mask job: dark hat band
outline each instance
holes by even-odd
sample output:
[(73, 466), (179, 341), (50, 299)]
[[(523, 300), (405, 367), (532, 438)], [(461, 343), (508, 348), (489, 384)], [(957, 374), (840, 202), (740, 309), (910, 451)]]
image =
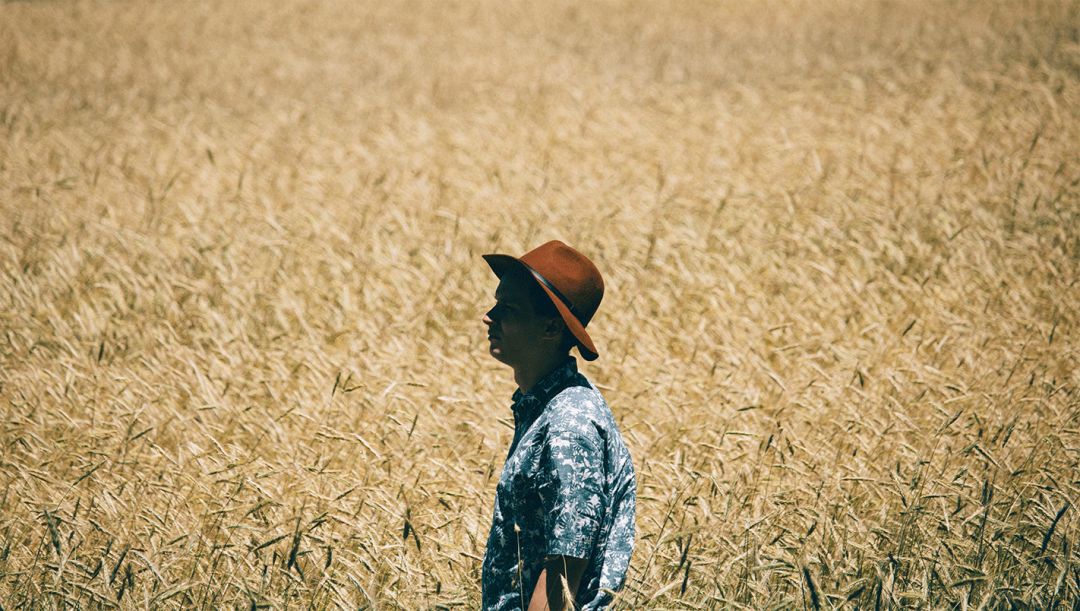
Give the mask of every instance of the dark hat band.
[(579, 322), (582, 322), (581, 316), (575, 311), (574, 304), (564, 295), (540, 273), (523, 262), (519, 261), (532, 275), (535, 279), (554, 294), (569, 310)]

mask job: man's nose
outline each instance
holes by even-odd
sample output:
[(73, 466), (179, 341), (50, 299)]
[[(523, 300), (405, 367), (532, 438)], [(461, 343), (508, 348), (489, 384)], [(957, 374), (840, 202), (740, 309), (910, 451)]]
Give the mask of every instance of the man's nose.
[(494, 307), (488, 311), (482, 316), (482, 320), (484, 324), (489, 326), (493, 324), (494, 322), (492, 315), (494, 312)]

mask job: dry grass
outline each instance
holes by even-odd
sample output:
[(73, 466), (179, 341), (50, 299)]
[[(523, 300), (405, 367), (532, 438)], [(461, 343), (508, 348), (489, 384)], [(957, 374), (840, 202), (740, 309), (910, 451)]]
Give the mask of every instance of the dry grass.
[(474, 607), (493, 489), (509, 437), (511, 377), (486, 356), (480, 319), (495, 287), (478, 254), (519, 251), (558, 236), (593, 256), (608, 278), (609, 294), (592, 328), (604, 356), (585, 370), (606, 390), (639, 467), (639, 537), (622, 608), (1069, 607), (1080, 599), (1080, 400), (1077, 339), (1080, 259), (1080, 10), (1076, 2), (682, 2), (677, 3), (329, 2), (20, 2), (0, 4), (0, 594), (3, 608)]

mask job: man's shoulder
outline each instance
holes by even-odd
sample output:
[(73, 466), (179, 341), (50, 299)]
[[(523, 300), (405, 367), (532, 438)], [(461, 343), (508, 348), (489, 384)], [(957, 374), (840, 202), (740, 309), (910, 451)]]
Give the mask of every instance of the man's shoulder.
[(579, 429), (583, 427), (608, 429), (613, 419), (610, 409), (603, 396), (596, 388), (582, 376), (579, 384), (569, 385), (554, 396), (550, 401), (547, 409), (550, 427), (556, 429), (564, 428)]
[(583, 376), (579, 374), (575, 383), (568, 385), (552, 397), (548, 404), (552, 406), (586, 413), (607, 411), (608, 407), (603, 395)]

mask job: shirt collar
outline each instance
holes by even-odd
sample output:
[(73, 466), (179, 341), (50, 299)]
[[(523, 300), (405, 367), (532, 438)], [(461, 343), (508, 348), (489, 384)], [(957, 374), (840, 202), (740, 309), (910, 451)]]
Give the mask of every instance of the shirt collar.
[(567, 356), (567, 360), (543, 377), (526, 393), (522, 393), (520, 389), (515, 391), (512, 398), (513, 402), (512, 407), (515, 419), (519, 423), (534, 419), (552, 398), (565, 387), (568, 381), (578, 373), (576, 362), (575, 358)]

